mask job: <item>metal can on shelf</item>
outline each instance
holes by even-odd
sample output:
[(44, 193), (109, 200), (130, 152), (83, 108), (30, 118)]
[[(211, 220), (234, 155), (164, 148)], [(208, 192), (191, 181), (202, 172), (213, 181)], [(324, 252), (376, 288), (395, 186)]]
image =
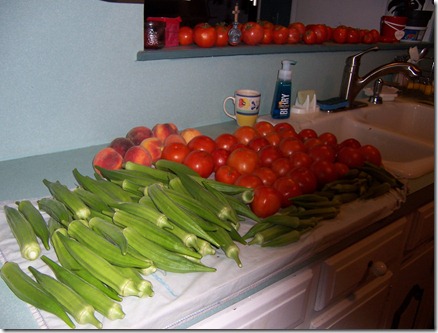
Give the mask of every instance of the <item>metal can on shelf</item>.
[(144, 25), (144, 49), (159, 49), (164, 47), (165, 43), (165, 27), (166, 27), (164, 22), (154, 21), (146, 21)]

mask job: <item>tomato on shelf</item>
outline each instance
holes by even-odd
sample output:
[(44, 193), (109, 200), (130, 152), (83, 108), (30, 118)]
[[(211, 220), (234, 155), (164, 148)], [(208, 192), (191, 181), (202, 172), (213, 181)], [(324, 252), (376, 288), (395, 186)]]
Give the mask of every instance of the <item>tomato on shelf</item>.
[(261, 43), (263, 39), (264, 34), (264, 30), (261, 25), (256, 22), (248, 22), (242, 25), (242, 40), (245, 44), (250, 45), (257, 45)]
[(184, 46), (190, 45), (193, 44), (193, 29), (187, 26), (184, 26), (179, 28), (178, 35), (179, 45)]
[(214, 27), (207, 23), (201, 23), (197, 25), (196, 25), (194, 29), (193, 36), (194, 43), (198, 46), (204, 48), (209, 48), (214, 46), (216, 42), (217, 32), (216, 34), (216, 30)]

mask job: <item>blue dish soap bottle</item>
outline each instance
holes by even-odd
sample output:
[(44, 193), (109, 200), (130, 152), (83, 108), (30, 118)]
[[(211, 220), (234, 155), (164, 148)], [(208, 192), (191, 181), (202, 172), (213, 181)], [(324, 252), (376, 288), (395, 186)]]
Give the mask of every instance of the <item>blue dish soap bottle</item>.
[(278, 72), (278, 76), (277, 80), (272, 104), (271, 113), (272, 118), (277, 119), (285, 119), (290, 117), (291, 95), (292, 88), (292, 84), (291, 80), (292, 76), (291, 65), (295, 65), (296, 61), (282, 60), (282, 68)]

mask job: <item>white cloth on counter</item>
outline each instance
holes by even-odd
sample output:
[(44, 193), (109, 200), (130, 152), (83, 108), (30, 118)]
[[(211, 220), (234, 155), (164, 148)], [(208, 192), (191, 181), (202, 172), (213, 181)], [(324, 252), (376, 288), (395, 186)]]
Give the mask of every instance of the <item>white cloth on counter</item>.
[[(226, 257), (221, 250), (217, 250), (215, 255), (206, 256), (201, 260), (204, 264), (216, 268), (216, 273), (189, 273), (183, 274), (164, 272), (160, 270), (144, 278), (151, 282), (155, 293), (153, 297), (139, 298), (133, 296), (124, 298), (121, 304), (126, 315), (124, 319), (111, 321), (96, 312), (96, 317), (102, 321), (104, 329), (142, 329), (178, 328), (191, 321), (206, 315), (208, 311), (219, 309), (222, 304), (237, 298), (244, 293), (259, 288), (273, 277), (298, 265), (352, 234), (386, 217), (396, 210), (406, 198), (406, 192), (392, 190), (379, 198), (363, 201), (356, 201), (342, 205), (340, 214), (334, 219), (320, 222), (316, 228), (303, 236), (298, 242), (280, 248), (263, 248), (258, 245), (245, 246), (238, 243), (243, 268), (239, 268), (234, 260)], [(27, 266), (33, 266), (41, 272), (54, 276), (51, 270), (41, 260), (27, 261), (21, 257), (18, 246), (8, 226), (3, 209), (4, 205), (16, 206), (14, 202), (0, 202), (0, 260), (2, 265), (5, 261), (16, 261), (23, 270), (31, 276)], [(69, 328), (64, 322), (53, 315), (30, 306), (32, 313), (40, 328), (59, 329)], [(246, 220), (241, 223), (239, 232), (242, 236), (255, 222)], [(42, 253), (57, 261), (54, 249), (47, 251), (42, 246)], [(91, 329), (95, 326), (77, 324), (77, 328)], [(44, 218), (48, 219), (48, 215), (43, 213)], [(35, 205), (37, 200), (31, 200)], [(10, 307), (7, 311), (14, 311)]]

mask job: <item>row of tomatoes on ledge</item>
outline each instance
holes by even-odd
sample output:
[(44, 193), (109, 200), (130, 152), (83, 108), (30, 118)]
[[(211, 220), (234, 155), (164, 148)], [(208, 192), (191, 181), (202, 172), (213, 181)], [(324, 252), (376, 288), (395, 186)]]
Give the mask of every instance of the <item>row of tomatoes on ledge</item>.
[[(158, 159), (165, 159), (185, 164), (205, 178), (211, 177), (220, 182), (254, 188), (254, 199), (250, 206), (253, 212), (260, 217), (267, 217), (277, 212), (280, 208), (289, 206), (294, 196), (315, 192), (327, 183), (341, 178), (349, 169), (362, 166), (367, 161), (381, 166), (381, 154), (375, 146), (363, 145), (352, 137), (339, 143), (336, 136), (329, 132), (319, 134), (309, 128), (297, 132), (291, 124), (284, 122), (274, 125), (265, 121), (261, 121), (252, 126), (240, 126), (232, 133), (223, 133), (214, 138), (203, 134), (195, 129), (178, 130), (174, 124), (158, 124), (149, 132), (142, 127), (135, 128), (129, 132), (126, 138), (117, 138), (107, 148), (97, 153), (93, 163), (107, 168), (122, 168), (123, 162), (130, 161), (150, 166)], [(132, 141), (131, 147), (126, 146), (126, 141)], [(137, 133), (135, 139), (132, 135), (133, 131)]]
[[(382, 36), (376, 29), (360, 29), (342, 25), (335, 27), (331, 27), (324, 24), (313, 24), (305, 25), (301, 22), (297, 22), (291, 23), (287, 26), (272, 23), (265, 20), (255, 22), (248, 22), (239, 24), (239, 28), (242, 34), (241, 41), (245, 45), (274, 44), (280, 45), (285, 44), (296, 44), (300, 43), (309, 44), (320, 44), (326, 42), (332, 42), (341, 44), (348, 43), (363, 43), (370, 44), (380, 42), (395, 42), (395, 39)], [(178, 37), (180, 46), (185, 46), (194, 44), (202, 48), (219, 47), (223, 47), (228, 45), (228, 32), (232, 27), (230, 25), (220, 24), (213, 26), (207, 23), (200, 23), (193, 28), (185, 26), (179, 28)]]

